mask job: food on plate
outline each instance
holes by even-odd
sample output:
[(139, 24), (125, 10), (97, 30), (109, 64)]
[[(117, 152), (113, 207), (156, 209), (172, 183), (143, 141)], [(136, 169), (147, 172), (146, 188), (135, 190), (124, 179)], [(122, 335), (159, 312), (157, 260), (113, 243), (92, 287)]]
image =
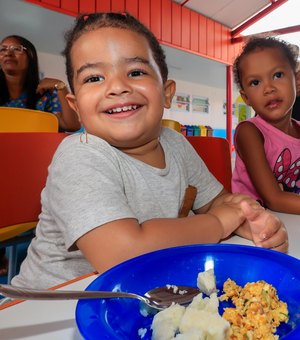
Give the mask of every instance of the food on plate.
[(151, 326), (152, 330), (152, 340), (169, 340), (173, 339), (184, 340), (200, 339), (215, 340), (222, 340), (226, 339), (229, 332), (230, 323), (220, 316), (218, 311), (219, 301), (216, 293), (212, 293), (210, 297), (203, 297), (202, 292), (196, 296), (188, 307), (181, 306), (177, 304), (172, 304), (171, 306), (155, 315)]
[[(201, 293), (194, 297), (189, 306), (185, 307), (177, 304), (173, 304), (168, 308), (160, 312), (155, 315), (151, 326), (152, 330), (152, 340), (169, 340), (173, 339), (180, 340), (199, 340), (203, 339), (212, 340), (223, 340), (228, 338), (230, 323), (221, 317), (218, 310), (219, 306), (219, 301), (216, 292), (216, 281), (214, 272), (211, 268), (209, 271), (198, 273), (197, 284), (201, 292)], [(204, 298), (203, 293), (210, 296), (205, 297)]]
[(197, 285), (201, 292), (202, 292), (209, 296), (210, 295), (214, 292), (217, 292), (216, 285), (216, 278), (214, 274), (214, 270), (212, 269), (210, 269), (203, 272), (199, 272), (197, 279)]
[(235, 307), (224, 309), (223, 317), (231, 323), (230, 332), (230, 338), (239, 340), (240, 339), (263, 339), (265, 340), (278, 339), (278, 336), (274, 334), (282, 321), (287, 323), (289, 318), (287, 304), (279, 299), (276, 289), (273, 286), (262, 280), (255, 282), (247, 283), (244, 287), (238, 286), (233, 280), (229, 279), (223, 284), (223, 290), (224, 294), (220, 296), (220, 301), (226, 301), (231, 300)]
[[(278, 336), (274, 334), (280, 323), (288, 321), (288, 311), (287, 304), (279, 299), (275, 288), (263, 280), (255, 282), (249, 282), (243, 287), (239, 286), (232, 279), (227, 279), (223, 286), (223, 293), (219, 298), (217, 295), (216, 280), (213, 269), (198, 274), (197, 284), (201, 292), (193, 300), (189, 306), (185, 307), (174, 303), (169, 307), (154, 316), (151, 327), (152, 331), (152, 340), (224, 340), (228, 339), (241, 340), (269, 340), (278, 339)], [(235, 307), (229, 307), (225, 308), (222, 317), (219, 313), (219, 301), (228, 301), (231, 300)]]

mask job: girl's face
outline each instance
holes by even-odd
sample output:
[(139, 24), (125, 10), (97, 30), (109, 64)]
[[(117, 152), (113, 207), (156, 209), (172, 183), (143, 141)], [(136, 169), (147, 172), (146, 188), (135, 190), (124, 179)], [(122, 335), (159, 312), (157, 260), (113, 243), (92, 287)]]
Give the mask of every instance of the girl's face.
[(286, 117), (290, 116), (292, 107), (295, 100), (295, 75), (288, 61), (279, 49), (269, 48), (262, 49), (264, 50), (259, 49), (245, 56), (242, 60), (240, 64), (243, 90), (240, 91), (242, 97), (247, 104), (253, 107), (255, 112), (267, 121), (275, 123), (280, 121)]
[[(16, 53), (10, 49), (7, 50), (7, 51), (2, 54), (0, 54), (0, 64), (3, 71), (6, 76), (12, 76), (25, 75), (27, 71), (28, 67), (29, 59), (28, 61), (28, 56), (25, 50), (20, 54)], [(13, 38), (7, 38), (7, 39), (2, 40), (1, 45), (9, 47), (13, 45), (15, 46), (19, 46), (21, 45), (19, 41)]]
[(77, 113), (87, 132), (102, 138), (112, 145), (122, 149), (139, 147), (158, 137), (160, 132), (160, 124), (164, 107), (170, 108), (171, 100), (175, 90), (175, 85), (173, 81), (168, 81), (164, 85), (158, 67), (154, 60), (147, 40), (141, 35), (126, 29), (112, 28), (101, 28), (84, 34), (74, 43), (71, 52), (71, 58), (74, 71), (74, 93), (67, 96), (70, 105)]

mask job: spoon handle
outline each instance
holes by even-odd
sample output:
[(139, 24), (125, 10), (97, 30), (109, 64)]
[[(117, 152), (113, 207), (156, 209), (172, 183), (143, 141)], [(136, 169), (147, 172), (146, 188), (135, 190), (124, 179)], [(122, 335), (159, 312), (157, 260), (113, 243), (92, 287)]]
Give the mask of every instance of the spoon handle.
[(31, 289), (2, 284), (0, 286), (0, 293), (7, 297), (28, 300), (62, 300), (85, 299), (108, 298), (133, 298), (138, 299), (145, 302), (147, 299), (142, 296), (136, 294), (123, 292), (99, 291), (77, 291), (55, 290), (41, 290)]

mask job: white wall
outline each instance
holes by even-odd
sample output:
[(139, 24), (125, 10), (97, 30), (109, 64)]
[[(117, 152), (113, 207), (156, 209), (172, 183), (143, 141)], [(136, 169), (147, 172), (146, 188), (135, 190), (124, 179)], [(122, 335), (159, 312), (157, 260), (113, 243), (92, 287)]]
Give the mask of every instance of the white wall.
[(186, 93), (192, 96), (193, 95), (205, 97), (209, 97), (209, 113), (194, 113), (190, 111), (189, 113), (185, 112), (177, 112), (171, 109), (165, 110), (164, 118), (173, 119), (179, 121), (183, 125), (205, 125), (210, 126), (214, 128), (225, 129), (226, 127), (226, 114), (223, 113), (223, 104), (226, 99), (226, 91), (225, 89), (209, 87), (202, 84), (189, 82), (180, 80), (176, 80), (177, 89), (176, 92), (181, 93)]
[(46, 77), (59, 79), (63, 81), (67, 84), (67, 79), (65, 71), (64, 57), (63, 56), (46, 53), (38, 51), (39, 65), (40, 71), (43, 75), (43, 77)]

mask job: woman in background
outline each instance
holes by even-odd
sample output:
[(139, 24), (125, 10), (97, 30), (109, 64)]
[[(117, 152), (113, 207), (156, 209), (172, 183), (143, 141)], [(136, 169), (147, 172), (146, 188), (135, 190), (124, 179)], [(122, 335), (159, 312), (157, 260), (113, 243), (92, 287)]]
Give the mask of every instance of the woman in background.
[[(0, 106), (15, 107), (34, 109), (49, 112), (54, 114), (58, 117), (60, 131), (76, 131), (81, 127), (76, 114), (69, 106), (65, 98), (68, 93), (67, 87), (61, 80), (49, 78), (39, 79), (39, 72), (37, 52), (33, 44), (25, 38), (16, 35), (12, 35), (3, 39), (0, 44)], [(6, 275), (8, 270), (8, 261), (5, 255), (5, 248), (0, 248), (0, 276)]]
[(40, 81), (37, 52), (33, 44), (25, 38), (16, 35), (12, 35), (3, 39), (0, 44), (0, 106), (28, 108), (52, 113), (57, 116), (59, 123), (59, 127), (61, 131), (77, 131), (81, 127), (76, 114), (69, 106), (65, 98), (69, 91), (63, 81), (57, 79), (45, 78)]

